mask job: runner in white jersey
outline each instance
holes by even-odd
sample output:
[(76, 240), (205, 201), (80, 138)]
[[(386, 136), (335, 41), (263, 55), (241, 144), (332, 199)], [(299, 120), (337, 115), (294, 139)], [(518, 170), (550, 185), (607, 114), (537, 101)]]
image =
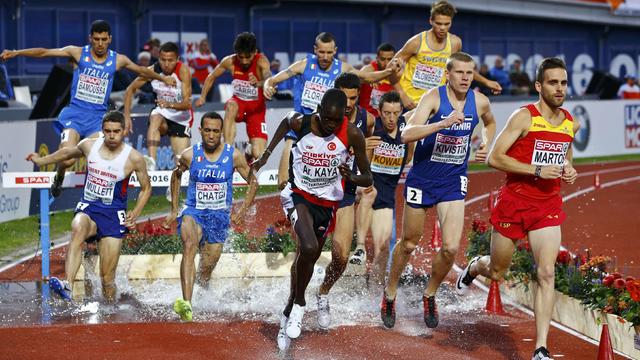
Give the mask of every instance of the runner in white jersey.
[(150, 81), (156, 97), (157, 106), (152, 110), (149, 119), (147, 135), (147, 147), (149, 156), (145, 158), (149, 171), (156, 170), (157, 153), (161, 137), (168, 134), (173, 154), (179, 154), (191, 145), (191, 129), (193, 122), (193, 113), (191, 101), (192, 88), (190, 71), (187, 65), (179, 61), (179, 48), (174, 42), (167, 42), (160, 47), (160, 53), (158, 62), (150, 67), (154, 72), (173, 77), (176, 81), (177, 86), (169, 86), (160, 81), (139, 77), (132, 82), (127, 89), (125, 97), (124, 111), (127, 124), (131, 124), (130, 110), (133, 96), (146, 82)]
[[(104, 115), (102, 129), (105, 138), (91, 138), (81, 141), (77, 146), (64, 148), (44, 157), (40, 157), (37, 153), (28, 154), (27, 159), (40, 166), (85, 156), (87, 160), (87, 174), (82, 198), (76, 208), (76, 212), (71, 224), (72, 231), (71, 240), (67, 246), (65, 266), (66, 281), (61, 281), (54, 277), (49, 280), (49, 285), (63, 298), (70, 299), (75, 278), (82, 260), (82, 246), (86, 239), (97, 235), (100, 258), (100, 275), (102, 282), (103, 295), (108, 302), (114, 302), (116, 295), (115, 275), (123, 237), (127, 232), (127, 228), (135, 227), (135, 222), (151, 194), (151, 186), (142, 154), (123, 142), (125, 125), (124, 117), (121, 112), (111, 111)], [(141, 189), (134, 209), (127, 212), (127, 201), (129, 177), (135, 170)]]
[[(340, 89), (329, 89), (323, 96), (317, 113), (306, 115), (293, 112), (283, 119), (270, 143), (260, 159), (255, 162), (253, 166), (256, 171), (266, 164), (269, 155), (290, 129), (296, 133), (298, 139), (291, 152), (290, 173), (290, 181), (293, 193), (292, 197), (295, 207), (291, 215), (292, 224), (298, 239), (297, 254), (292, 270), (291, 293), (281, 319), (281, 326), (278, 336), (278, 344), (281, 349), (288, 347), (289, 338), (298, 338), (301, 332), (301, 325), (305, 307), (305, 291), (312, 276), (315, 263), (318, 259), (337, 207), (344, 194), (343, 182), (348, 180), (359, 186), (368, 186), (372, 184), (372, 178), (365, 152), (365, 142), (361, 131), (345, 118), (346, 96)], [(353, 149), (356, 163), (361, 174), (352, 173), (346, 162), (349, 155), (349, 148)]]

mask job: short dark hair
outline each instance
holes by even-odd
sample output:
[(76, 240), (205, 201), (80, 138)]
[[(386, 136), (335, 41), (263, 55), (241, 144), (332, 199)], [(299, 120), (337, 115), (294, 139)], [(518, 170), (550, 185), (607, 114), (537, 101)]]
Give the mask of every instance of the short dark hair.
[(200, 122), (200, 127), (202, 127), (205, 119), (216, 119), (221, 121), (221, 122), (223, 126), (223, 120), (222, 116), (218, 113), (214, 111), (209, 111), (211, 112), (206, 112), (206, 113), (202, 115)]
[(323, 43), (327, 43), (334, 42), (335, 44), (335, 37), (332, 33), (326, 32), (322, 32), (318, 34), (315, 39), (315, 43), (321, 42)]
[(172, 52), (179, 56), (180, 54), (180, 50), (177, 44), (173, 42), (167, 42), (163, 44), (160, 47), (159, 51), (162, 52)]
[(566, 66), (563, 60), (559, 58), (555, 57), (549, 57), (551, 58), (546, 58), (542, 60), (542, 62), (538, 65), (536, 73), (536, 81), (542, 84), (544, 79), (544, 75), (545, 71), (550, 69), (559, 68), (566, 70)]
[(233, 45), (235, 53), (240, 54), (249, 54), (257, 51), (257, 42), (255, 34), (248, 32), (243, 32), (238, 34), (235, 39)]
[(110, 36), (111, 34), (111, 28), (109, 24), (109, 23), (104, 20), (95, 20), (91, 25), (90, 30), (90, 34), (96, 33), (100, 33), (107, 32)]
[(338, 89), (334, 88), (332, 89), (328, 89), (322, 97), (320, 106), (324, 109), (327, 110), (334, 108), (345, 110), (347, 103), (347, 98), (343, 91)]
[(392, 44), (385, 42), (378, 46), (376, 53), (377, 54), (379, 55), (380, 52), (387, 51), (391, 51), (395, 52), (396, 51)]
[(453, 18), (457, 11), (453, 5), (446, 1), (438, 1), (432, 4), (430, 14), (432, 20), (438, 15), (442, 15), (447, 16)]
[(451, 71), (453, 64), (454, 61), (458, 61), (466, 63), (473, 63), (475, 69), (475, 62), (472, 57), (468, 54), (460, 51), (461, 52), (457, 52), (450, 55), (446, 62), (446, 70)]
[(361, 82), (358, 76), (352, 73), (343, 72), (336, 78), (334, 84), (334, 88), (339, 89), (360, 89)]
[(380, 111), (383, 107), (384, 103), (400, 103), (402, 108), (402, 105), (401, 98), (398, 92), (394, 91), (390, 91), (384, 94), (383, 94), (381, 98), (380, 97), (379, 107)]
[(123, 129), (125, 128), (125, 118), (122, 112), (114, 110), (106, 112), (103, 116), (102, 121), (103, 126), (106, 122), (113, 122), (120, 123)]

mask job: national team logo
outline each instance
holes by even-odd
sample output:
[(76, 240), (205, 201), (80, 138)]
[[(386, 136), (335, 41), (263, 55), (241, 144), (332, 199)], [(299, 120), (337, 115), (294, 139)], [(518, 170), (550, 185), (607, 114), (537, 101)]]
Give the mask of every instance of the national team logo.
[(506, 228), (505, 229), (510, 227), (511, 225), (511, 223), (501, 222), (499, 224), (502, 228)]
[(331, 151), (332, 151), (336, 150), (337, 146), (336, 145), (334, 142), (329, 142), (327, 145), (327, 149)]
[(311, 70), (315, 70), (316, 68), (316, 64), (311, 64), (310, 67)]
[(202, 156), (197, 156), (196, 158), (196, 162), (202, 162), (203, 158)]

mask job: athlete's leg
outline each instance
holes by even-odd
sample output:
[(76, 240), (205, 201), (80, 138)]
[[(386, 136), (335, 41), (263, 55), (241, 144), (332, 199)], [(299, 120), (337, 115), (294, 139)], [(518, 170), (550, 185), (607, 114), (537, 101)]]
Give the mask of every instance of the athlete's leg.
[(200, 248), (200, 259), (198, 272), (197, 277), (197, 281), (200, 286), (207, 289), (212, 275), (212, 272), (216, 266), (218, 262), (222, 252), (223, 247), (223, 243), (211, 243), (205, 242)]
[(555, 301), (554, 281), (555, 279), (555, 264), (561, 241), (561, 233), (560, 226), (551, 226), (528, 232), (529, 240), (537, 268), (537, 281), (538, 287), (535, 296), (534, 309), (536, 324), (536, 349), (540, 347), (547, 347), (547, 339), (549, 327)]
[(498, 281), (502, 280), (510, 266), (513, 253), (515, 246), (513, 240), (504, 236), (494, 229), (491, 235), (490, 255), (481, 257), (469, 270), (469, 274), (473, 277), (481, 275), (493, 280)]
[(149, 156), (157, 163), (157, 153), (161, 138), (162, 135), (166, 134), (168, 128), (167, 124), (167, 120), (161, 115), (152, 113), (149, 119), (149, 124), (147, 134), (147, 148)]
[(81, 212), (77, 212), (74, 217), (71, 224), (71, 231), (72, 229), (71, 239), (67, 247), (65, 265), (66, 280), (70, 288), (73, 289), (73, 286), (77, 273), (82, 262), (82, 248), (87, 238), (96, 234), (97, 230), (96, 223), (86, 214)]
[(266, 139), (259, 137), (255, 137), (250, 139), (251, 147), (251, 152), (254, 159), (258, 159), (263, 153), (266, 147), (267, 139)]
[(392, 256), (392, 261), (390, 271), (385, 289), (385, 293), (388, 299), (394, 299), (396, 296), (398, 283), (401, 275), (411, 255), (423, 234), (424, 222), (426, 214), (426, 209), (422, 208), (414, 208), (405, 203), (403, 219), (403, 233), (402, 240), (396, 244)]
[(179, 155), (186, 149), (190, 146), (191, 146), (191, 139), (188, 137), (170, 136), (169, 138), (172, 149), (174, 155), (174, 159), (177, 166), (178, 162), (178, 155)]
[(372, 224), (372, 219), (373, 209), (372, 207), (377, 195), (377, 191), (375, 187), (372, 186), (362, 189), (357, 212), (357, 224), (356, 228), (357, 238), (357, 244), (356, 249), (365, 249), (365, 243), (367, 235)]
[(122, 238), (104, 237), (98, 240), (98, 248), (100, 259), (100, 275), (101, 279), (103, 296), (107, 302), (112, 303), (116, 301), (116, 285), (115, 281), (116, 271), (122, 243)]
[[(51, 190), (52, 195), (55, 197), (59, 196), (61, 192), (61, 188), (65, 175), (66, 169), (72, 166), (76, 161), (76, 159), (71, 159), (63, 161), (57, 163), (56, 175), (55, 175)], [(79, 143), (80, 139), (80, 135), (75, 129), (71, 128), (67, 128), (62, 131), (61, 136), (61, 143), (60, 141), (59, 149), (74, 147)]]
[(193, 293), (193, 286), (196, 276), (195, 263), (195, 257), (202, 234), (202, 229), (192, 216), (187, 215), (183, 215), (180, 232), (183, 243), (183, 253), (180, 270), (182, 291), (184, 300), (190, 301)]
[(442, 202), (437, 204), (438, 218), (440, 222), (442, 230), (442, 247), (434, 257), (432, 267), (432, 273), (427, 286), (423, 294), (428, 297), (435, 295), (439, 286), (442, 282), (450, 270), (452, 266), (460, 244), (464, 219), (464, 200), (456, 200), (452, 201)]
[(239, 109), (239, 104), (233, 99), (229, 99), (225, 105), (225, 111), (223, 125), (223, 137), (224, 143), (233, 145), (235, 140), (236, 132), (236, 119), (238, 115)]
[(322, 246), (323, 239), (318, 239), (315, 234), (313, 218), (309, 209), (305, 203), (299, 203), (295, 205), (297, 216), (297, 221), (295, 221), (294, 229), (298, 238), (298, 245), (299, 251), (295, 263), (295, 276), (296, 280), (295, 289), (294, 304), (302, 306), (306, 306), (305, 295), (305, 291), (312, 276), (315, 264), (320, 255)]
[(389, 249), (392, 232), (393, 220), (393, 209), (383, 208), (384, 209), (373, 210), (372, 222), (371, 229), (373, 241), (373, 247), (374, 253), (373, 257), (372, 278), (378, 286), (384, 285), (384, 281), (389, 255)]
[(349, 205), (338, 209), (335, 216), (335, 227), (332, 240), (332, 257), (330, 262), (327, 266), (324, 279), (318, 291), (319, 295), (326, 295), (341, 276), (346, 268), (354, 232), (354, 205)]

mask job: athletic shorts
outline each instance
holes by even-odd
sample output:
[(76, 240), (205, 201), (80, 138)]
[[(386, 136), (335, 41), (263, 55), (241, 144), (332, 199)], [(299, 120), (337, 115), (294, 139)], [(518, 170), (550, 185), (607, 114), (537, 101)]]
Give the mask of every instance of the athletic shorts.
[[(318, 239), (324, 239), (327, 235), (333, 231), (336, 207), (327, 207), (315, 204), (307, 200), (300, 194), (293, 192), (291, 197), (295, 205), (302, 204), (306, 205), (309, 211), (313, 221), (314, 233)], [(291, 215), (291, 223), (294, 228), (298, 218), (297, 209), (295, 209)]]
[[(161, 112), (159, 108), (155, 108), (151, 111), (150, 115), (157, 114), (162, 116), (165, 120), (167, 124), (168, 129), (166, 135), (172, 137), (191, 138), (191, 129), (188, 125), (172, 120), (166, 116)], [(192, 113), (189, 111), (185, 111), (185, 113)], [(148, 125), (149, 127), (150, 122), (149, 120)]]
[(266, 123), (266, 106), (264, 102), (254, 101), (249, 102), (240, 100), (233, 97), (227, 101), (234, 101), (238, 106), (238, 113), (235, 122), (246, 122), (246, 131), (249, 139), (260, 138), (267, 140), (268, 137)]
[(284, 213), (287, 218), (289, 217), (289, 212), (292, 211), (295, 206), (294, 205), (292, 198), (293, 191), (292, 191), (290, 182), (287, 182), (287, 184), (284, 189), (280, 192), (280, 199), (283, 210)]
[(188, 206), (184, 206), (181, 211), (178, 218), (178, 234), (180, 234), (182, 223), (184, 216), (189, 216), (202, 228), (202, 236), (199, 240), (199, 244), (203, 244), (205, 241), (210, 244), (220, 243), (224, 243), (228, 235), (230, 224), (230, 212), (222, 210), (199, 210)]
[(566, 218), (566, 214), (562, 211), (562, 197), (558, 195), (550, 199), (538, 200), (525, 198), (502, 186), (498, 194), (496, 204), (492, 212), (490, 221), (496, 231), (508, 238), (515, 240), (522, 239), (530, 231), (553, 226), (558, 226), (562, 224)]
[(340, 202), (338, 208), (342, 208), (354, 205), (356, 199), (356, 195), (345, 191), (343, 198)]
[(63, 108), (56, 122), (54, 122), (54, 129), (61, 137), (61, 142), (64, 142), (68, 140), (68, 134), (63, 130), (68, 129), (74, 129), (79, 134), (81, 139), (89, 136), (102, 130), (102, 120), (105, 113), (104, 111), (94, 111), (82, 109), (72, 106), (68, 106)]
[(125, 225), (126, 215), (126, 209), (105, 208), (84, 202), (78, 202), (74, 213), (83, 213), (89, 216), (90, 219), (95, 222), (97, 229), (96, 237), (100, 239), (104, 237), (122, 238), (129, 231)]
[(374, 186), (377, 192), (377, 194), (372, 207), (374, 210), (385, 209), (394, 209), (395, 207), (396, 186), (392, 187), (388, 185), (384, 184), (377, 185), (374, 181)]
[(434, 180), (408, 175), (405, 184), (404, 196), (407, 204), (413, 208), (426, 208), (431, 207), (441, 202), (461, 200), (465, 199), (467, 192), (467, 183), (468, 181), (466, 176), (460, 176)]

